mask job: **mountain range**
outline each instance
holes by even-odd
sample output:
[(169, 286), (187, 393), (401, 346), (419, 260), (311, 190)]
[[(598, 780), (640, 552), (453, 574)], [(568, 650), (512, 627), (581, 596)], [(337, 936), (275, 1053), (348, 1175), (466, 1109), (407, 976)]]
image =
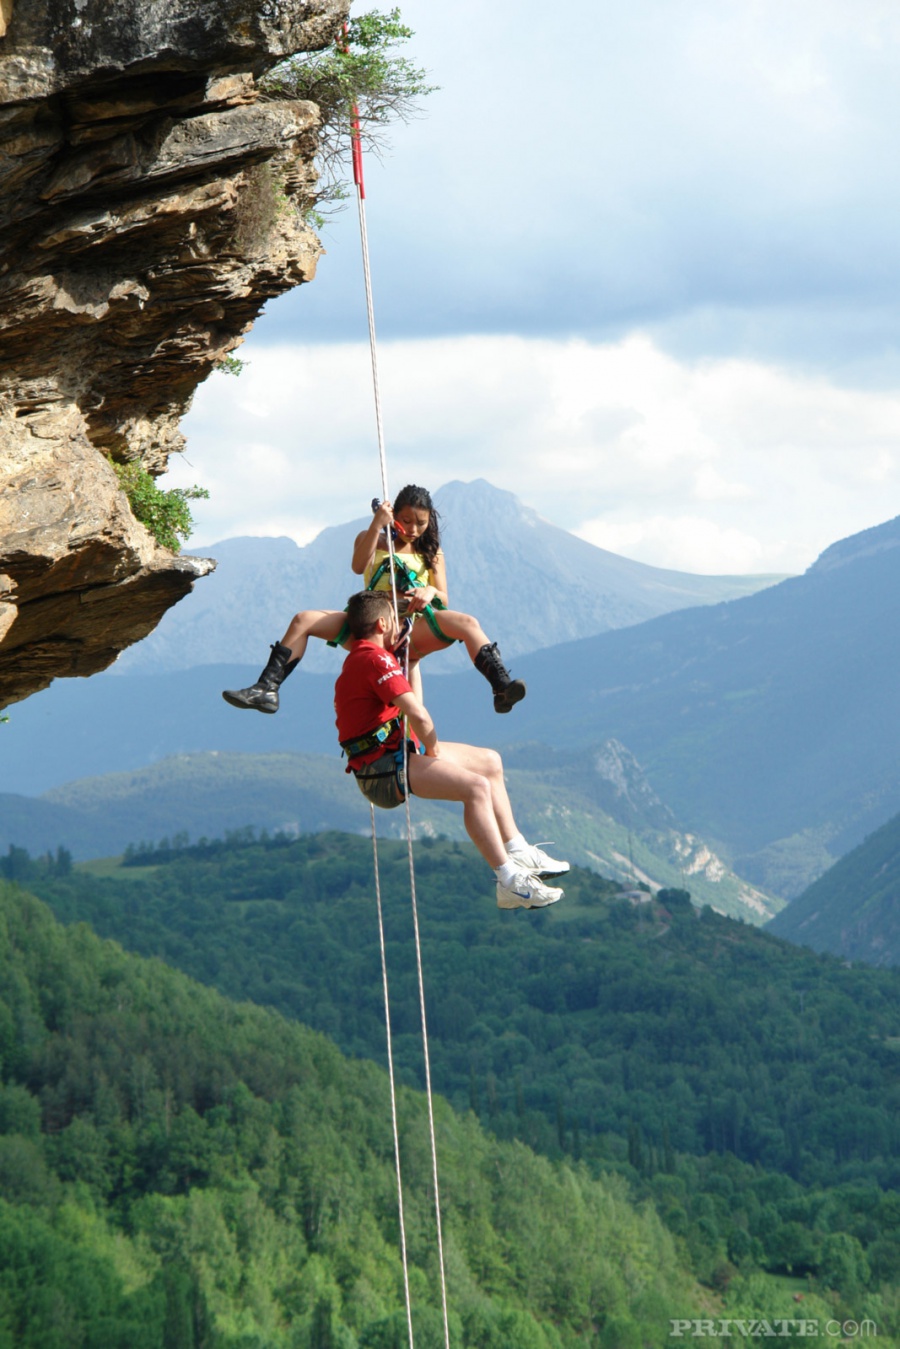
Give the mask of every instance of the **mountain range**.
[[(605, 551), (548, 522), (510, 493), (479, 479), (470, 483), (450, 482), (435, 492), (453, 607), (476, 614), (493, 641), (498, 639), (507, 657), (629, 625), (684, 607), (717, 602), (756, 591), (782, 578), (768, 575), (704, 576), (656, 568)], [(343, 608), (348, 595), (362, 586), (349, 567), (354, 538), (369, 522), (370, 517), (327, 528), (303, 548), (286, 538), (236, 538), (209, 546), (218, 568), (183, 601), (168, 612), (152, 635), (124, 652), (114, 668), (121, 673), (157, 673), (216, 663), (264, 663), (269, 645), (281, 637), (293, 612), (306, 608)], [(335, 670), (335, 653), (314, 640), (304, 660), (307, 671), (328, 672)], [(433, 669), (463, 669), (466, 659), (461, 651), (442, 652)]]
[(461, 682), (431, 680), (427, 691), (433, 711), (454, 733), (464, 720), (473, 739), (492, 733), (496, 743), (541, 739), (565, 748), (590, 745), (614, 735), (636, 755), (654, 788), (682, 821), (721, 849), (738, 872), (769, 891), (791, 898), (900, 808), (900, 720), (896, 712), (896, 673), (900, 659), (900, 634), (893, 620), (900, 584), (900, 518), (831, 546), (805, 573), (746, 598), (665, 615), (640, 625), (534, 653), (516, 664), (529, 686), (528, 698), (499, 727), (477, 696), (464, 703)]
[[(426, 700), (444, 738), (502, 746), (542, 745), (555, 754), (587, 754), (613, 738), (629, 749), (684, 833), (699, 837), (727, 866), (765, 893), (791, 898), (900, 809), (900, 723), (896, 715), (895, 671), (900, 661), (900, 636), (891, 618), (900, 586), (900, 520), (896, 519), (832, 545), (806, 572), (748, 596), (664, 614), (638, 624), (523, 654), (509, 663), (528, 684), (528, 697), (507, 716), (495, 716), (487, 686), (471, 668), (433, 678), (443, 655), (424, 664)], [(284, 688), (278, 717), (239, 712), (223, 704), (220, 691), (253, 681), (261, 664), (206, 665), (156, 674), (122, 673), (61, 682), (11, 710), (10, 724), (0, 727), (0, 792), (34, 795), (77, 778), (142, 767), (169, 755), (206, 751), (335, 753), (331, 688), (340, 653), (326, 652), (332, 673), (316, 674), (305, 661)], [(193, 659), (186, 637), (182, 659)]]

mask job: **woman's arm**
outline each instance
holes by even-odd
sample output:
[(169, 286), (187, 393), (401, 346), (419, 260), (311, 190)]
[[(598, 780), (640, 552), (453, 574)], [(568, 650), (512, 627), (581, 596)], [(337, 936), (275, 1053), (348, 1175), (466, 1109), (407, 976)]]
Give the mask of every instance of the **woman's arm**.
[(430, 570), (431, 582), (437, 597), (443, 603), (445, 607), (449, 607), (445, 562), (443, 552), (439, 551)]
[(368, 528), (356, 537), (351, 560), (351, 568), (354, 574), (362, 575), (371, 563), (379, 543), (381, 533), (389, 526), (393, 518), (392, 505), (388, 502), (382, 502), (376, 511)]

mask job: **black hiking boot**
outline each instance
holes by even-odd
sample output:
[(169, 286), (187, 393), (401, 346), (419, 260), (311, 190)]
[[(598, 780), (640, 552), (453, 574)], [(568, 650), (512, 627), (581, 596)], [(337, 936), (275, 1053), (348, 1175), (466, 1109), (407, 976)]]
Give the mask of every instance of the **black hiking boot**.
[(526, 685), (522, 680), (512, 679), (503, 663), (497, 644), (493, 643), (482, 647), (475, 658), (475, 667), (489, 682), (494, 694), (494, 708), (496, 713), (508, 713), (514, 705), (526, 696)]
[(254, 685), (244, 689), (223, 691), (222, 696), (230, 705), (242, 709), (250, 709), (269, 714), (275, 714), (279, 708), (279, 687), (300, 661), (292, 657), (290, 649), (276, 642), (271, 648), (272, 653), (265, 668)]

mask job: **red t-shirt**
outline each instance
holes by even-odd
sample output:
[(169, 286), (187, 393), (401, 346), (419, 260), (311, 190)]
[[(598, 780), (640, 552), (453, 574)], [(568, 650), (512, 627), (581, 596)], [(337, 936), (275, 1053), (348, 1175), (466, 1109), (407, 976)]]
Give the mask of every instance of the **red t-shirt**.
[[(344, 742), (362, 737), (399, 715), (394, 698), (413, 691), (396, 657), (375, 643), (361, 638), (353, 644), (336, 682), (334, 703), (339, 741)], [(402, 742), (402, 725), (393, 731), (382, 744), (370, 751), (349, 759), (349, 767), (354, 768), (373, 762), (388, 750), (401, 748)]]

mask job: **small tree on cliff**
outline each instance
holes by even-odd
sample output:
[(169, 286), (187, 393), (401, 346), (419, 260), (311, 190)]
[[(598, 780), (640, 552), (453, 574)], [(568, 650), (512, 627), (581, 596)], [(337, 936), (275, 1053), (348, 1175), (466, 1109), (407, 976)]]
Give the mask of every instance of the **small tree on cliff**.
[(317, 159), (321, 177), (317, 197), (319, 204), (337, 203), (346, 196), (345, 181), (349, 164), (351, 123), (357, 110), (360, 130), (367, 147), (379, 155), (387, 145), (386, 129), (395, 122), (405, 122), (420, 114), (420, 100), (438, 87), (427, 83), (427, 72), (393, 50), (415, 34), (403, 23), (396, 7), (386, 14), (374, 10), (349, 20), (347, 30), (336, 35), (334, 45), (324, 52), (298, 55), (275, 67), (262, 82), (263, 91), (268, 97), (310, 100), (319, 106), (321, 118)]

